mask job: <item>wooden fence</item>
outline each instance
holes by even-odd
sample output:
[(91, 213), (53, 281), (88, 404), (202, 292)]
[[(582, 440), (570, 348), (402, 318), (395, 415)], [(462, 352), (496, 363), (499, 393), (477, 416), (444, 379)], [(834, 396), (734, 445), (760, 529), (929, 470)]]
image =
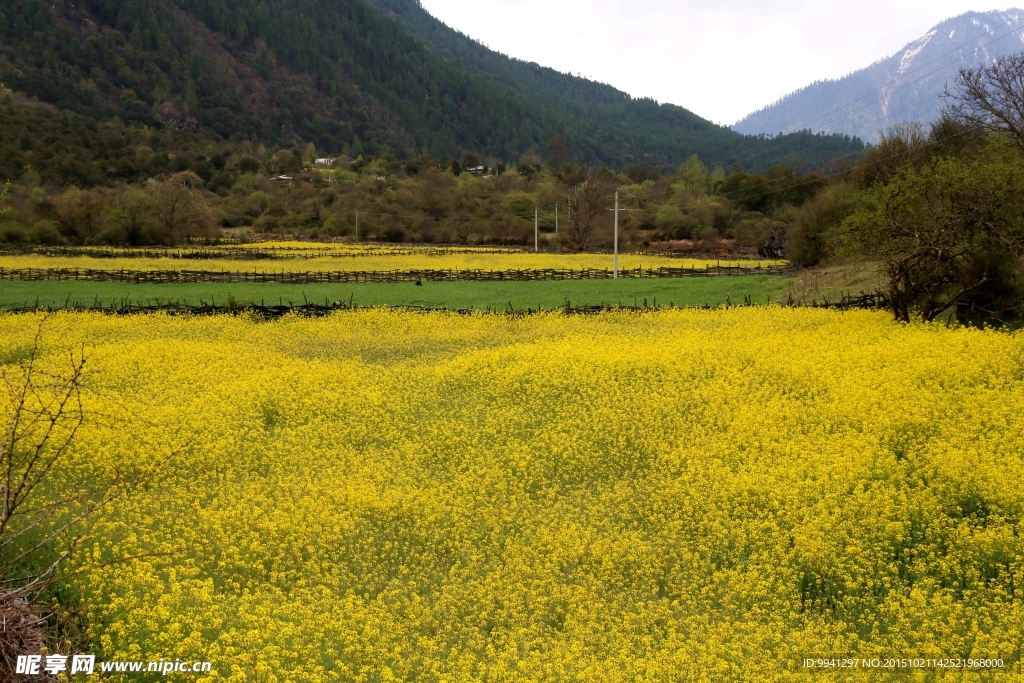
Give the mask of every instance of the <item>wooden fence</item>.
[[(82, 268), (62, 269), (0, 268), (0, 281), (103, 281), (133, 283), (268, 283), (291, 284), (337, 284), (374, 282), (378, 283), (480, 281), (531, 281), (613, 279), (612, 269), (549, 269), (485, 270), (479, 269), (443, 270), (345, 271), (266, 272), (185, 270), (155, 270), (151, 271), (87, 269)], [(673, 268), (669, 267), (621, 269), (618, 275), (623, 278), (667, 278), (766, 275), (784, 275), (791, 271), (785, 267), (752, 267), (717, 265), (708, 265), (703, 268)]]
[(890, 306), (888, 299), (882, 291), (876, 291), (872, 293), (861, 293), (857, 295), (843, 294), (840, 298), (833, 300), (826, 298), (820, 301), (814, 299), (810, 301), (804, 300), (795, 300), (790, 296), (785, 305), (791, 307), (798, 307), (821, 308), (837, 310), (866, 309), (871, 310), (886, 309)]

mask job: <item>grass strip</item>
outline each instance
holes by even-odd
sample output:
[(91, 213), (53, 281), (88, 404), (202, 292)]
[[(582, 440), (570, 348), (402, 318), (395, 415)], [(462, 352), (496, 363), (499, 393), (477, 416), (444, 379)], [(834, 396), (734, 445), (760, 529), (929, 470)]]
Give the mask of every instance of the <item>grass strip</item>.
[(783, 278), (768, 276), (738, 276), (725, 278), (638, 279), (518, 282), (437, 282), (389, 284), (381, 283), (296, 285), (245, 283), (157, 284), (131, 284), (107, 282), (69, 281), (0, 282), (0, 309), (34, 305), (60, 307), (67, 305), (106, 305), (125, 301), (140, 302), (175, 301), (186, 304), (225, 303), (231, 298), (240, 304), (255, 303), (351, 302), (363, 306), (388, 305), (488, 309), (558, 308), (568, 299), (574, 306), (609, 305), (668, 305), (685, 306), (742, 303), (748, 296), (755, 304), (777, 299), (785, 287)]

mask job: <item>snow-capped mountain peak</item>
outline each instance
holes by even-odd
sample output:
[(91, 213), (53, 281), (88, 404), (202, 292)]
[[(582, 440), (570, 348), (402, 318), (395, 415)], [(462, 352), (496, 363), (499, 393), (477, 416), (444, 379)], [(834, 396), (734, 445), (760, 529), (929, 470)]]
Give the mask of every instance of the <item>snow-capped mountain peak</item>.
[(1024, 51), (1024, 10), (1013, 9), (997, 12), (969, 12), (942, 22), (895, 54), (839, 79), (813, 83), (746, 117), (732, 127), (739, 132), (749, 134), (773, 134), (810, 128), (816, 132), (841, 133), (860, 137), (869, 142), (877, 141), (879, 132), (899, 122), (930, 123), (936, 119), (944, 103), (941, 97), (948, 85), (952, 85), (960, 68), (991, 64), (1003, 56)]

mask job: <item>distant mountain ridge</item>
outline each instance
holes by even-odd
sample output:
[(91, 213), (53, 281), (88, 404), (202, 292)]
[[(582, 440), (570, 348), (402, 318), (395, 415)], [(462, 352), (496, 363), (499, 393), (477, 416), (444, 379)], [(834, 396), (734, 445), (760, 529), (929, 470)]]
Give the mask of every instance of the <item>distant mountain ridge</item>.
[(1011, 9), (994, 12), (969, 12), (942, 22), (895, 54), (837, 80), (819, 81), (785, 96), (777, 102), (747, 116), (732, 126), (733, 130), (748, 135), (788, 133), (808, 129), (818, 133), (858, 136), (868, 142), (876, 142), (881, 131), (897, 123), (908, 122), (930, 123), (936, 120), (944, 103), (942, 96), (948, 84), (952, 88), (959, 69), (991, 63), (1004, 56), (1024, 50), (1024, 10)]

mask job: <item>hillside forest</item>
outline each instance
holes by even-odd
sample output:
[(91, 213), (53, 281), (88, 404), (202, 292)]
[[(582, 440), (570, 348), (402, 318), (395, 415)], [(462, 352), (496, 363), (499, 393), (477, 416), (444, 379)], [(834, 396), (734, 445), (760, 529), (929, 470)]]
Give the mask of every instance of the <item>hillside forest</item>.
[(55, 0), (0, 0), (0, 79), (17, 92), (55, 107), (59, 112), (101, 122), (120, 121), (129, 127), (188, 131), (205, 141), (254, 143), (276, 148), (314, 146), (329, 155), (458, 158), (468, 149), (497, 163), (517, 163), (521, 155), (541, 154), (552, 135), (562, 134), (569, 159), (619, 168), (645, 162), (669, 172), (692, 154), (761, 173), (771, 165), (769, 157), (758, 158), (771, 146), (780, 146), (783, 156), (815, 163), (863, 149), (858, 139), (795, 133), (774, 141), (762, 136), (744, 136), (705, 120), (680, 107), (632, 97), (609, 86), (507, 58), (439, 23), (414, 2), (375, 6), (363, 0), (271, 2), (208, 0)]

